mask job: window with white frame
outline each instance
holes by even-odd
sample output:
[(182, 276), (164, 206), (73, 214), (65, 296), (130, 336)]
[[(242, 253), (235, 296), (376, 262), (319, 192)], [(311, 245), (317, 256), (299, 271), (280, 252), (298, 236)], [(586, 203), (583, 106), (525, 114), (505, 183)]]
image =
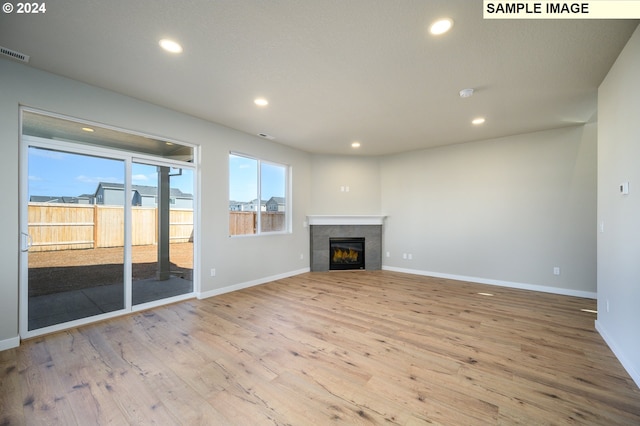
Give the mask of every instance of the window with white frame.
[(289, 184), (289, 169), (287, 165), (266, 161), (235, 153), (230, 153), (229, 158), (229, 232), (230, 236), (284, 232), (288, 231), (288, 221), (289, 201), (287, 196)]

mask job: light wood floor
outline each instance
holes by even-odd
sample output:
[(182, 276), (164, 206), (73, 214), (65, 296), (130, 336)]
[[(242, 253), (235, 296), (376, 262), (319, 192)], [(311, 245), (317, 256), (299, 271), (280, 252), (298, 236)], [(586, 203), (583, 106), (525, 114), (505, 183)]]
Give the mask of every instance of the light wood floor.
[(640, 392), (594, 328), (595, 315), (579, 309), (594, 309), (596, 301), (381, 271), (356, 272), (309, 273), (205, 300), (192, 300), (27, 341), (16, 349), (0, 352), (0, 425), (53, 425), (136, 424), (183, 425), (212, 424), (266, 425), (353, 424), (444, 424), (448, 425), (539, 424), (640, 425)]

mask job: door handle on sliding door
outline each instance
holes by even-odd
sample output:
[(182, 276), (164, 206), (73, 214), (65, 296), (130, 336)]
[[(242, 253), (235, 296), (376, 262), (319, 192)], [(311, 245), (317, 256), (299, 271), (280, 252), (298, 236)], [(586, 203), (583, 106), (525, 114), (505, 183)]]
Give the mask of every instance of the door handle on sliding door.
[[(21, 251), (24, 252), (28, 252), (31, 247), (33, 243), (32, 237), (28, 233), (22, 232), (21, 231), (22, 238), (23, 236), (21, 247)], [(24, 236), (25, 237), (27, 238), (25, 240)]]

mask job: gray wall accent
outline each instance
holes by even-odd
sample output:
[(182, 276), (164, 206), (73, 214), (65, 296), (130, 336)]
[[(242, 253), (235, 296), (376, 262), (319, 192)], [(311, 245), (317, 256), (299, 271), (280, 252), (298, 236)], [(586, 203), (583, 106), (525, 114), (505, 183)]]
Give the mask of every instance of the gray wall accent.
[[(640, 91), (640, 26), (633, 35), (599, 88), (598, 97), (598, 227), (597, 260), (598, 309), (597, 328), (635, 381), (640, 386), (640, 262), (640, 99), (637, 95)], [(629, 181), (629, 195), (622, 195), (619, 190), (619, 184)]]
[(382, 225), (310, 225), (311, 266), (311, 270), (316, 272), (329, 271), (329, 242), (330, 238), (339, 238), (344, 237), (346, 238), (365, 237), (365, 270), (377, 270), (381, 269), (382, 263)]

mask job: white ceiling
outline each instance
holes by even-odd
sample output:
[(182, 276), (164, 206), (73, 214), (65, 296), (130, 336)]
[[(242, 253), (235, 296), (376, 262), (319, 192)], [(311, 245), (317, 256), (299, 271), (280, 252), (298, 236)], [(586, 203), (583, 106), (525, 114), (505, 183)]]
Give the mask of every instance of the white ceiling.
[[(252, 134), (267, 133), (278, 142), (316, 153), (379, 155), (586, 123), (595, 119), (597, 88), (636, 27), (638, 20), (482, 20), (482, 2), (465, 0), (199, 0), (49, 0), (45, 15), (0, 14), (0, 45), (29, 55), (31, 66), (125, 94)], [(430, 22), (445, 15), (456, 22), (450, 32), (437, 38), (427, 33)], [(184, 53), (170, 55), (158, 47), (159, 38), (169, 37), (183, 44)], [(261, 109), (252, 102), (258, 95), (269, 99), (270, 105)], [(475, 96), (463, 100), (458, 94), (463, 88), (475, 88)], [(484, 126), (473, 126), (469, 121), (478, 116), (487, 117)], [(363, 145), (356, 151), (349, 146), (356, 140)]]

